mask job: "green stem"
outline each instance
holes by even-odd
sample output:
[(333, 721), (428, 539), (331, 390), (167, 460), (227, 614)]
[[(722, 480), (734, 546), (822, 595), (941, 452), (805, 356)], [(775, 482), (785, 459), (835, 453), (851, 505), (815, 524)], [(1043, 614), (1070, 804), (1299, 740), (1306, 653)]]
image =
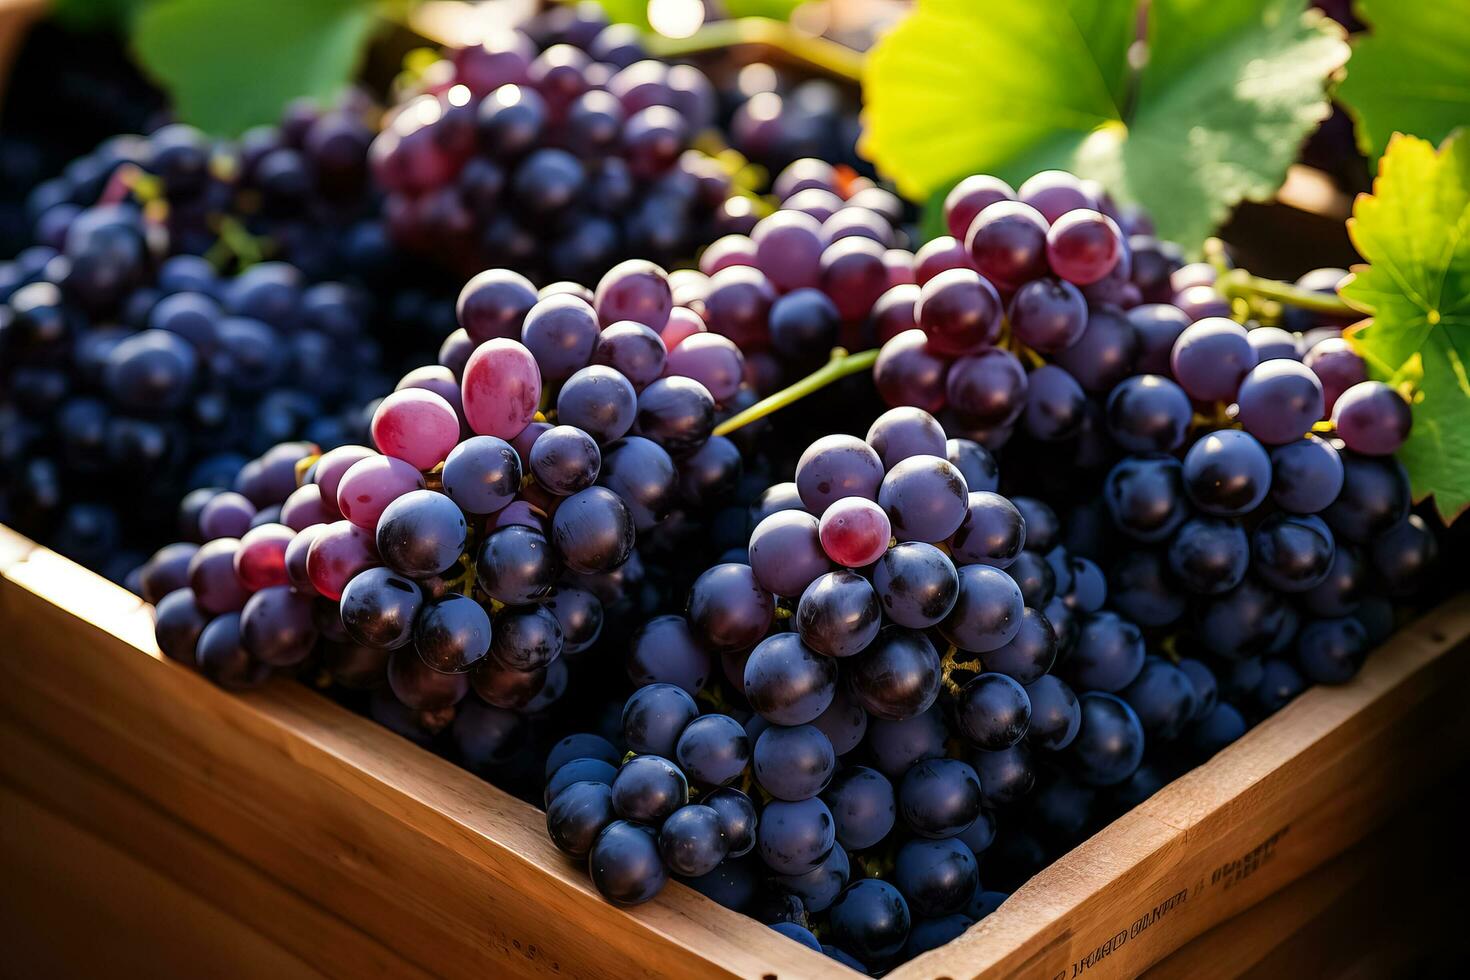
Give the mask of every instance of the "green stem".
[(714, 429), (714, 435), (724, 435), (757, 421), (845, 377), (871, 368), (880, 352), (876, 349), (850, 354), (844, 348), (835, 348), (828, 363), (812, 374), (725, 420)]
[(1233, 269), (1218, 280), (1217, 287), (1226, 298), (1261, 298), (1313, 312), (1336, 316), (1357, 317), (1360, 313), (1334, 294), (1321, 293), (1300, 288), (1291, 284), (1257, 277), (1242, 269)]
[(744, 17), (707, 23), (685, 38), (672, 38), (654, 33), (645, 34), (645, 45), (652, 56), (659, 58), (678, 58), (698, 53), (741, 45), (759, 45), (779, 50), (791, 58), (842, 79), (856, 83), (861, 81), (863, 57), (862, 53), (822, 37), (804, 33), (785, 22), (763, 17)]

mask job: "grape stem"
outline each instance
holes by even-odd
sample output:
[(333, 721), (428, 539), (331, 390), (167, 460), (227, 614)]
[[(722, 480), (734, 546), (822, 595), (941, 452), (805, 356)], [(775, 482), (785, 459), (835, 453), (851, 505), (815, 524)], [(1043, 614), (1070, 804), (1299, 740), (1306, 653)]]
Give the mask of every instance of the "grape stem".
[(761, 419), (845, 377), (869, 369), (876, 361), (879, 351), (875, 349), (852, 354), (840, 347), (834, 349), (827, 364), (817, 371), (745, 409), (716, 426), (713, 434), (723, 436)]
[(953, 673), (963, 671), (978, 674), (983, 671), (983, 666), (978, 658), (967, 661), (961, 661), (957, 659), (959, 652), (955, 645), (950, 645), (941, 660), (941, 678), (944, 688), (956, 697), (962, 692), (963, 686), (953, 679)]
[(1359, 317), (1361, 313), (1333, 294), (1329, 294), (1303, 289), (1294, 285), (1255, 276), (1243, 269), (1234, 269), (1224, 274), (1218, 281), (1217, 288), (1227, 298), (1260, 298), (1317, 313), (1336, 316)]
[(651, 32), (645, 35), (645, 46), (653, 57), (669, 59), (741, 45), (757, 45), (774, 49), (805, 65), (854, 83), (861, 82), (863, 53), (823, 37), (802, 32), (786, 22), (764, 17), (742, 17), (707, 23), (687, 37), (673, 38)]

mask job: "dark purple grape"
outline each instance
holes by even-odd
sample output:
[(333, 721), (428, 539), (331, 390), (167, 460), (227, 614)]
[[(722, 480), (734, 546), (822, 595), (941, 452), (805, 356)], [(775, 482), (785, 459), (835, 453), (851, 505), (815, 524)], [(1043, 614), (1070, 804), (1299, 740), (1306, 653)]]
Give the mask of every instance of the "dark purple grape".
[(1107, 420), (1109, 433), (1122, 448), (1131, 453), (1169, 453), (1183, 445), (1188, 432), (1193, 412), (1188, 397), (1181, 388), (1166, 378), (1153, 375), (1139, 375), (1125, 380), (1113, 389), (1107, 400)]
[(574, 426), (588, 433), (601, 444), (606, 444), (623, 436), (632, 428), (637, 414), (638, 396), (631, 383), (615, 370), (604, 365), (592, 365), (578, 371), (567, 380), (557, 397), (557, 420), (561, 424)]
[(667, 355), (663, 340), (652, 328), (630, 321), (619, 321), (608, 326), (598, 335), (591, 359), (593, 363), (609, 366), (629, 380), (637, 391), (641, 391), (656, 380), (663, 372)]
[(715, 810), (721, 816), (721, 823), (729, 848), (729, 856), (733, 858), (741, 857), (754, 849), (756, 843), (757, 813), (753, 802), (743, 793), (736, 789), (725, 787), (712, 792), (703, 798), (703, 803)]
[(939, 656), (925, 634), (900, 627), (885, 627), (870, 645), (852, 661), (846, 676), (851, 697), (874, 717), (891, 721), (901, 721), (925, 712), (937, 698), (941, 682)]
[(978, 870), (974, 855), (967, 846), (957, 840), (928, 840), (912, 839), (901, 846), (896, 856), (894, 882), (914, 913), (924, 916), (940, 916), (956, 912), (969, 902), (978, 886)]
[(1408, 479), (1402, 464), (1390, 457), (1368, 457), (1353, 453), (1342, 453), (1341, 457), (1344, 468), (1343, 487), (1333, 503), (1322, 512), (1322, 516), (1339, 539), (1365, 545), (1374, 536), (1400, 523), (1407, 515), (1411, 497)]
[(913, 765), (904, 776), (897, 790), (897, 805), (899, 816), (910, 830), (922, 838), (936, 839), (955, 837), (969, 827), (981, 812), (981, 790), (979, 778), (970, 766), (956, 759), (937, 758), (922, 760)]
[(1124, 688), (1136, 678), (1143, 665), (1145, 657), (1145, 645), (1138, 627), (1110, 611), (1103, 611), (1084, 618), (1077, 645), (1065, 665), (1065, 672), (1071, 684), (1084, 690), (1115, 692)]
[(1170, 360), (1173, 347), (1180, 334), (1190, 325), (1189, 317), (1176, 307), (1168, 304), (1152, 302), (1133, 307), (1125, 314), (1139, 339), (1140, 347), (1135, 364), (1135, 369), (1142, 373), (1165, 376), (1169, 376), (1171, 371)]
[(415, 653), (406, 649), (399, 649), (390, 656), (388, 668), (388, 683), (394, 697), (405, 706), (416, 711), (433, 712), (449, 708), (461, 701), (468, 692), (470, 684), (465, 674), (441, 672), (431, 668)]
[(817, 518), (803, 511), (783, 510), (765, 517), (751, 534), (749, 545), (750, 563), (757, 581), (763, 589), (780, 596), (797, 597), (820, 575), (832, 570), (832, 564), (823, 550), (818, 532), (819, 524)]
[(1046, 241), (1048, 222), (1034, 207), (1017, 201), (999, 201), (989, 205), (975, 219), (967, 230), (964, 242), (976, 269), (990, 282), (1003, 289), (1016, 289), (1026, 282), (1038, 278), (1047, 272)]
[(234, 612), (226, 612), (212, 620), (204, 627), (198, 638), (195, 659), (200, 672), (212, 682), (228, 690), (243, 690), (259, 686), (269, 678), (272, 669), (250, 655), (241, 642), (241, 614)]
[(686, 457), (700, 448), (710, 438), (715, 422), (715, 401), (707, 389), (699, 382), (691, 378), (673, 376), (660, 378), (648, 385), (638, 397), (634, 432), (660, 445), (674, 458)]
[(623, 764), (614, 780), (612, 791), (614, 809), (622, 819), (656, 827), (662, 823), (668, 816), (688, 802), (688, 787), (684, 775), (668, 760), (656, 755), (639, 755)]
[[(841, 846), (834, 846), (828, 856), (815, 868), (801, 875), (786, 875), (776, 876), (775, 881), (781, 891), (799, 898), (805, 911), (812, 913), (821, 912), (828, 908), (849, 881), (851, 870), (848, 855)], [(790, 932), (784, 932), (783, 927), (802, 928), (792, 923), (777, 922), (772, 926), (790, 937)], [(813, 936), (808, 945), (820, 950), (820, 945)]]
[(155, 603), (155, 637), (159, 647), (169, 658), (187, 664), (195, 664), (195, 653), (200, 635), (210, 620), (209, 614), (198, 605), (191, 589), (180, 588), (169, 593)]
[(613, 809), (611, 786), (604, 783), (584, 780), (572, 783), (550, 800), (546, 814), (548, 835), (558, 848), (574, 858), (587, 857), (603, 830), (617, 820)]
[(1335, 684), (1347, 683), (1358, 673), (1369, 651), (1368, 636), (1361, 622), (1351, 616), (1311, 621), (1303, 626), (1295, 640), (1296, 663), (1305, 677), (1312, 683)]
[(792, 361), (794, 365), (819, 366), (837, 343), (842, 317), (838, 305), (824, 293), (814, 288), (801, 288), (782, 296), (773, 304), (770, 315), (771, 346), (777, 354)]
[(436, 670), (447, 673), (465, 672), (489, 652), (492, 632), (490, 619), (484, 608), (471, 598), (452, 593), (430, 601), (423, 606), (413, 625), (413, 639), (415, 648), (424, 663)]
[(1271, 485), (1271, 466), (1269, 456), (1258, 441), (1245, 432), (1227, 429), (1210, 433), (1196, 442), (1185, 456), (1182, 475), (1185, 489), (1194, 505), (1207, 513), (1219, 516), (1241, 516), (1255, 510), (1266, 497)]
[(698, 783), (710, 786), (723, 786), (738, 778), (750, 760), (752, 749), (751, 743), (743, 727), (727, 715), (710, 714), (697, 718), (686, 725), (677, 742), (676, 757), (682, 770)]
[(595, 486), (581, 491), (563, 500), (553, 516), (551, 539), (563, 563), (574, 572), (587, 574), (610, 571), (626, 561), (633, 548), (636, 535), (632, 516), (627, 506), (619, 496), (606, 488)]
[[(456, 311), (459, 324), (477, 344), (496, 338), (518, 339), (521, 335), (524, 319), (537, 302), (536, 291), (530, 282), (518, 274), (507, 269), (492, 269), (483, 272), (471, 279), (462, 289), (457, 300)], [(494, 100), (487, 100), (489, 106)]]
[(693, 699), (687, 692), (672, 684), (657, 683), (638, 688), (626, 701), (622, 715), (621, 730), (623, 741), (631, 750), (640, 754), (673, 758), (681, 733), (700, 713)]
[(835, 752), (827, 736), (814, 726), (805, 724), (790, 727), (774, 723), (763, 731), (756, 740), (752, 754), (752, 765), (755, 778), (763, 790), (779, 800), (795, 802), (815, 797), (826, 787), (836, 769)]
[(1006, 645), (985, 654), (982, 659), (986, 671), (1006, 676), (1024, 685), (1033, 683), (1051, 669), (1057, 657), (1058, 645), (1057, 634), (1045, 615), (1032, 608), (1024, 609), (1020, 631)]
[(604, 451), (599, 483), (611, 490), (627, 504), (638, 533), (649, 532), (668, 518), (678, 503), (678, 473), (668, 452), (651, 440), (638, 436), (628, 436), (607, 445)]
[(1116, 308), (1098, 307), (1091, 310), (1086, 328), (1077, 342), (1055, 356), (1055, 363), (1072, 375), (1085, 390), (1096, 395), (1106, 392), (1134, 373), (1141, 348), (1140, 338), (1131, 323)]
[(1031, 704), (1031, 720), (1027, 735), (1028, 740), (1037, 747), (1052, 751), (1060, 750), (1070, 745), (1080, 728), (1081, 716), (1080, 704), (1076, 695), (1068, 685), (1055, 675), (1048, 674), (1026, 686), (1026, 692)]
[(1396, 452), (1409, 436), (1413, 420), (1409, 404), (1395, 389), (1381, 382), (1365, 381), (1349, 387), (1338, 397), (1332, 410), (1332, 420), (1338, 435), (1349, 450), (1371, 456), (1389, 455)]
[(888, 549), (873, 568), (873, 587), (881, 602), (884, 613), (896, 624), (914, 629), (923, 629), (937, 624), (947, 616), (957, 600), (959, 589), (958, 574), (950, 558), (934, 546), (919, 542), (905, 542)]
[(589, 872), (594, 885), (603, 897), (618, 905), (632, 906), (648, 901), (657, 895), (667, 881), (668, 871), (661, 857), (654, 832), (648, 828), (625, 820), (616, 820), (605, 827), (598, 835), (588, 854)]
[(910, 456), (892, 465), (879, 488), (878, 502), (889, 515), (894, 535), (901, 541), (939, 542), (946, 539), (957, 530), (967, 513), (968, 489), (959, 470), (941, 456)]
[(1236, 397), (1238, 404), (1237, 418), (1248, 432), (1268, 445), (1286, 444), (1302, 438), (1323, 415), (1322, 387), (1316, 376), (1308, 368), (1293, 360), (1275, 358), (1259, 364), (1252, 368), (1242, 381)]
[(1344, 481), (1344, 468), (1341, 456), (1331, 444), (1313, 435), (1271, 449), (1270, 456), (1272, 465), (1271, 498), (1281, 509), (1298, 514), (1315, 514), (1327, 508), (1337, 499)]
[(519, 339), (535, 357), (545, 383), (558, 384), (591, 363), (599, 332), (598, 317), (590, 304), (575, 295), (559, 294), (541, 299), (526, 313)]
[(829, 657), (848, 657), (860, 652), (876, 637), (882, 622), (882, 612), (877, 595), (868, 580), (850, 571), (842, 570), (821, 575), (806, 588), (799, 602), (795, 618), (797, 632), (804, 644), (817, 652)]
[(529, 467), (538, 484), (557, 496), (569, 496), (592, 486), (600, 473), (602, 458), (596, 441), (582, 430), (569, 425), (559, 425), (540, 433), (536, 438), (529, 453)]
[(1171, 352), (1171, 372), (1173, 377), (1194, 400), (1201, 401), (1233, 401), (1243, 379), (1256, 363), (1257, 354), (1250, 343), (1245, 329), (1233, 321), (1221, 316), (1212, 316), (1197, 321), (1180, 333)]
[(1025, 345), (1042, 353), (1055, 354), (1067, 349), (1079, 340), (1087, 327), (1088, 319), (1087, 303), (1080, 290), (1070, 282), (1048, 277), (1027, 282), (1016, 291), (1009, 308), (1009, 319), (1016, 338)]
[(1026, 526), (1019, 510), (1005, 497), (989, 491), (975, 492), (968, 493), (966, 514), (948, 542), (952, 560), (959, 564), (984, 564), (1003, 569), (1011, 564), (1021, 552), (1026, 540)]
[(946, 441), (946, 458), (959, 469), (970, 491), (995, 491), (999, 484), (999, 468), (994, 457), (986, 448), (971, 440), (953, 438)]
[(1067, 749), (1068, 760), (1077, 779), (1089, 786), (1110, 786), (1123, 782), (1137, 769), (1142, 759), (1145, 739), (1143, 727), (1136, 713), (1120, 698), (1104, 693), (1086, 693), (1080, 699), (1082, 722), (1076, 738)]
[(884, 343), (873, 369), (873, 381), (885, 403), (895, 406), (913, 406), (915, 411), (940, 411), (945, 405), (945, 378), (948, 367), (947, 359), (929, 348), (927, 335), (920, 329), (902, 331)]
[(639, 628), (632, 638), (629, 648), (627, 668), (630, 679), (639, 686), (660, 683), (673, 684), (692, 696), (697, 695), (705, 685), (713, 668), (713, 661), (710, 653), (693, 634), (683, 617), (667, 615), (653, 618)]
[(1147, 737), (1173, 741), (1199, 713), (1199, 697), (1189, 675), (1179, 667), (1161, 658), (1150, 656), (1136, 679), (1119, 696), (1133, 708)]
[(777, 725), (801, 725), (813, 721), (830, 705), (836, 690), (837, 668), (833, 660), (812, 650), (795, 633), (778, 633), (762, 641), (751, 653), (744, 670), (743, 687), (753, 709), (765, 719)]
[(1004, 749), (1019, 742), (1025, 735), (1030, 723), (1031, 704), (1022, 685), (1012, 678), (1000, 673), (987, 671), (968, 683), (958, 697), (955, 710), (956, 724), (961, 734), (975, 746), (990, 751)]
[(543, 608), (537, 606), (505, 609), (496, 616), (490, 651), (491, 656), (499, 666), (514, 671), (529, 673), (547, 668), (561, 655), (563, 643), (560, 626), (555, 617)]
[(681, 808), (673, 813), (660, 828), (658, 840), (659, 852), (665, 863), (675, 874), (694, 876), (710, 873), (726, 856), (729, 850), (722, 831), (720, 814), (708, 806), (693, 804)]
[(1236, 586), (1243, 578), (1251, 556), (1251, 546), (1244, 529), (1234, 521), (1208, 517), (1196, 517), (1183, 522), (1171, 541), (1167, 551), (1169, 567), (1176, 580), (1197, 594), (1220, 594)]
[(915, 308), (915, 321), (927, 336), (930, 347), (940, 354), (957, 355), (976, 353), (995, 342), (999, 336), (1003, 309), (999, 295), (991, 282), (974, 271), (966, 269), (954, 269), (939, 274), (922, 286)]
[(370, 646), (394, 650), (410, 642), (415, 619), (423, 602), (423, 593), (416, 582), (389, 569), (380, 567), (366, 570), (350, 579), (342, 594), (340, 603), (342, 624), (355, 642)]
[(958, 358), (950, 367), (946, 383), (946, 395), (949, 406), (973, 426), (989, 429), (1009, 427), (1019, 418), (1027, 403), (1028, 376), (1019, 360), (1009, 352), (996, 348)]
[(555, 586), (560, 569), (552, 547), (544, 535), (533, 529), (518, 525), (507, 525), (499, 528), (489, 534), (481, 546), (476, 562), (477, 582), (491, 597), (508, 604), (519, 605), (535, 602), (547, 596)]
[(1004, 571), (984, 565), (966, 565), (959, 569), (959, 593), (955, 606), (939, 627), (945, 639), (967, 652), (984, 653), (1001, 648), (1015, 637), (1021, 626), (1024, 604), (1021, 590), (1015, 581)]
[(770, 627), (774, 613), (774, 601), (772, 595), (760, 586), (750, 565), (724, 563), (713, 567), (701, 574), (692, 587), (689, 599), (689, 619), (694, 631), (710, 649), (720, 652), (749, 648), (762, 639)]
[(1267, 584), (1283, 592), (1302, 592), (1313, 588), (1324, 580), (1330, 569), (1335, 549), (1334, 538), (1326, 524), (1317, 516), (1299, 516), (1276, 514), (1266, 518), (1253, 532), (1251, 541), (1252, 569)]
[(823, 861), (835, 843), (835, 830), (832, 814), (821, 800), (812, 798), (794, 802), (775, 800), (767, 804), (762, 813), (756, 833), (760, 857), (767, 867), (778, 874), (793, 875), (809, 872)]

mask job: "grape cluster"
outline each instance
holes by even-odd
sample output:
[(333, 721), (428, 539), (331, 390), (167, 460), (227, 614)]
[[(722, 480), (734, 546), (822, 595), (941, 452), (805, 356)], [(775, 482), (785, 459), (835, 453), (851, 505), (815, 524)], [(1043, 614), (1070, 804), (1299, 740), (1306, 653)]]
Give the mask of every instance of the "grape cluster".
[(148, 220), (134, 205), (100, 204), (75, 213), (57, 247), (37, 245), (0, 267), (7, 284), (0, 294), (0, 520), (117, 579), (173, 533), (174, 506), (186, 490), (235, 484), (258, 499), (246, 461), (278, 443), (301, 439), (329, 447), (358, 438), (364, 424), (360, 406), (391, 388), (373, 332), (374, 304), (362, 291), (336, 282), (310, 282), (295, 266), (274, 262), (259, 264), (236, 276), (223, 276), (197, 255), (165, 256)]
[[(491, 269), (468, 282), (459, 299), (460, 328), (444, 345), (439, 364), (410, 372), (371, 412), (370, 433), (375, 447), (344, 445), (318, 455), (311, 446), (280, 445), (246, 469), (271, 473), (259, 494), (204, 489), (184, 501), (192, 541), (163, 547), (138, 572), (143, 598), (157, 604), (159, 646), (227, 687), (253, 686), (277, 668), (298, 668), (317, 655), (331, 683), (350, 690), (372, 687), (386, 679), (390, 694), (373, 701), (373, 714), (399, 730), (430, 738), (458, 716), (483, 719), (486, 709), (535, 714), (567, 689), (567, 657), (590, 649), (602, 631), (608, 603), (617, 603), (643, 576), (634, 548), (640, 535), (655, 535), (674, 513), (712, 508), (730, 494), (741, 474), (741, 455), (733, 443), (711, 433), (722, 404), (741, 390), (742, 355), (728, 340), (706, 332), (695, 314), (674, 308), (667, 274), (649, 262), (630, 261), (612, 269), (593, 291), (562, 283), (537, 292), (518, 273)], [(477, 697), (469, 714), (454, 709), (472, 689)]]
[[(619, 260), (635, 256), (667, 263), (684, 257), (714, 236), (731, 207), (732, 180), (718, 160), (691, 149), (692, 136), (714, 124), (718, 101), (713, 86), (699, 69), (646, 59), (626, 25), (607, 26), (601, 11), (578, 10), (571, 18), (546, 16), (527, 27), (543, 44), (518, 29), (499, 31), (427, 69), (405, 101), (391, 110), (369, 153), (375, 180), (385, 190), (384, 219), (394, 242), (466, 274), (490, 265), (505, 265), (538, 279), (594, 280)], [(751, 202), (743, 199), (733, 213), (745, 213)]]
[[(948, 438), (937, 420), (918, 408), (897, 408), (878, 417), (865, 438), (829, 435), (811, 444), (797, 463), (794, 481), (770, 487), (752, 509), (753, 528), (744, 552), (708, 569), (691, 586), (685, 615), (663, 617), (660, 662), (640, 652), (649, 639), (635, 636), (631, 655), (653, 665), (623, 709), (617, 747), (601, 735), (572, 735), (546, 761), (548, 830), (560, 849), (588, 863), (593, 882), (606, 897), (623, 905), (646, 901), (673, 875), (732, 908), (756, 915), (794, 938), (865, 970), (879, 970), (947, 941), (996, 907), (1006, 895), (981, 885), (977, 857), (1008, 835), (1034, 845), (1026, 802), (1034, 786), (1066, 785), (1082, 796), (1117, 792), (1141, 766), (1146, 727), (1128, 699), (1173, 712), (1172, 740), (1209, 713), (1195, 683), (1214, 691), (1212, 674), (1199, 663), (1200, 681), (1163, 660), (1150, 660), (1148, 670), (1172, 672), (1161, 693), (1131, 689), (1146, 663), (1139, 628), (1104, 608), (1107, 588), (1099, 568), (1061, 547), (1058, 518), (1037, 500), (1001, 496), (996, 459), (975, 441)], [(690, 648), (720, 657), (725, 682), (690, 683)], [(1003, 888), (1021, 880), (1003, 858), (994, 863)], [(721, 708), (702, 713), (695, 696)]]

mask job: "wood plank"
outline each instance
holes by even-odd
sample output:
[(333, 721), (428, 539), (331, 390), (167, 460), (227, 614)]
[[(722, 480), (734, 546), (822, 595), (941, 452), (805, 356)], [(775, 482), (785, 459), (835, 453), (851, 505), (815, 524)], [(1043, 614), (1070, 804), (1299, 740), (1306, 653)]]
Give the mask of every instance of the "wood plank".
[(1411, 796), (1470, 753), (1470, 721), (1462, 710), (1463, 692), (1470, 683), (1470, 602), (1450, 601), (1402, 631), (1372, 657), (1355, 683), (1335, 688), (1315, 687), (1203, 766), (1182, 777), (1037, 875), (995, 912), (958, 939), (889, 973), (898, 980), (939, 977), (1036, 975), (1051, 978), (1137, 974), (1213, 926), (1248, 908), (1361, 839)]
[[(380, 941), (395, 955), (448, 976), (520, 975), (625, 976), (633, 965), (650, 975), (853, 977), (853, 972), (677, 885), (658, 900), (628, 912), (610, 907), (593, 892), (583, 870), (573, 866), (548, 843), (539, 811), (297, 684), (282, 680), (247, 696), (228, 694), (160, 656), (151, 640), (148, 614), (135, 597), (49, 552), (38, 552), (4, 570), (0, 583), (0, 611), (6, 640), (0, 646), (0, 705), (6, 718), (116, 779), (155, 808)], [(330, 972), (341, 952), (326, 940), (307, 954), (311, 965)]]
[(0, 944), (5, 950), (2, 974), (15, 977), (207, 977), (223, 980), (268, 976), (279, 978), (320, 978), (321, 974), (251, 929), (244, 921), (226, 913), (117, 848), (102, 841), (7, 786), (0, 786), (0, 853), (3, 857), (7, 913), (0, 917)]

